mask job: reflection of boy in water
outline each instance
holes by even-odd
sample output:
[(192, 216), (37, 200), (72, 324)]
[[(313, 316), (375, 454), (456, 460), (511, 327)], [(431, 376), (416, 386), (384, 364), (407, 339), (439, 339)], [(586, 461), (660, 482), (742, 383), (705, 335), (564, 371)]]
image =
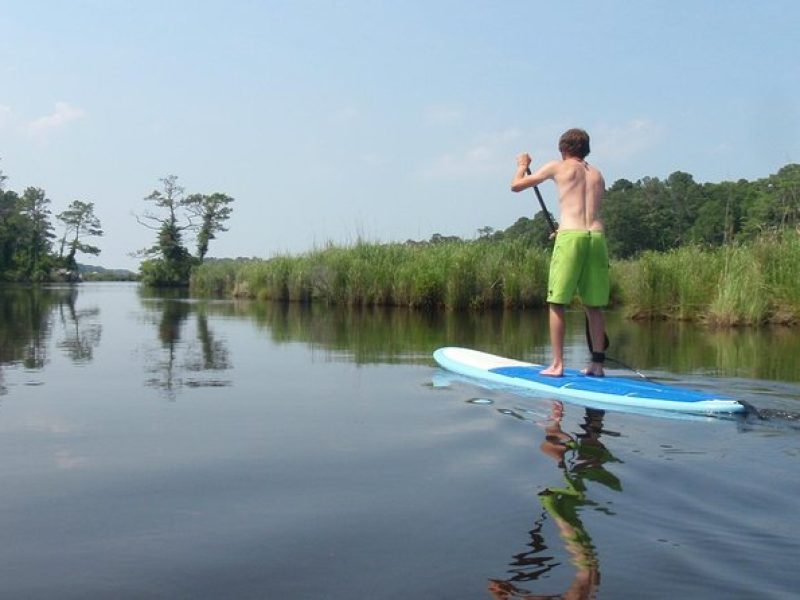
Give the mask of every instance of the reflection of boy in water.
[[(573, 437), (563, 431), (560, 424), (563, 417), (563, 405), (559, 402), (553, 402), (551, 417), (545, 428), (545, 438), (540, 448), (542, 452), (556, 461), (566, 480), (566, 486), (562, 488), (547, 488), (538, 495), (542, 505), (555, 523), (576, 568), (576, 572), (570, 587), (561, 595), (546, 595), (532, 594), (519, 589), (509, 581), (491, 580), (489, 590), (496, 599), (521, 598), (527, 600), (556, 598), (571, 599), (587, 599), (595, 597), (600, 583), (599, 561), (591, 539), (578, 516), (578, 508), (592, 504), (586, 497), (585, 479), (594, 480), (617, 490), (622, 489), (619, 480), (602, 466), (604, 462), (616, 460), (599, 440), (602, 429), (603, 411), (587, 409), (584, 423), (581, 427), (585, 433)], [(571, 464), (567, 464), (566, 455), (568, 451), (575, 452), (575, 457)]]

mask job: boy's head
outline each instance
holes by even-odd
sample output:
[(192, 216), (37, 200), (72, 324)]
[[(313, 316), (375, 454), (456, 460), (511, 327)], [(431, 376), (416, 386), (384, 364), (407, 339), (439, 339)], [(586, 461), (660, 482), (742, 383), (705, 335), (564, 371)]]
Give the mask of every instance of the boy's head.
[(583, 159), (590, 153), (590, 139), (588, 133), (582, 129), (572, 128), (563, 133), (559, 140), (559, 151), (566, 157), (571, 157)]

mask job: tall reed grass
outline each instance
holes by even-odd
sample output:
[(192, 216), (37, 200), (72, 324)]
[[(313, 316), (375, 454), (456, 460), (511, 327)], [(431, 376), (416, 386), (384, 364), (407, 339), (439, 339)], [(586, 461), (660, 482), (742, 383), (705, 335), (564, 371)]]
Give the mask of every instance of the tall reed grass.
[[(398, 306), (443, 309), (532, 308), (545, 306), (550, 252), (529, 246), (520, 240), (490, 241), (479, 240), (428, 244), (379, 244), (360, 241), (348, 247), (330, 245), (296, 256), (282, 255), (266, 260), (240, 261), (214, 261), (194, 270), (191, 283), (194, 292), (286, 301), (313, 302), (345, 306)], [(761, 238), (749, 243), (718, 248), (685, 247), (665, 253), (648, 252), (636, 259), (612, 263), (612, 302), (622, 306), (627, 316), (634, 318), (700, 321), (713, 325), (750, 325), (768, 322), (800, 323), (800, 232), (793, 231)]]
[(321, 302), (335, 305), (376, 306), (386, 305), (456, 309), (504, 307), (509, 308), (537, 307), (545, 305), (549, 252), (527, 246), (520, 241), (496, 242), (468, 241), (436, 244), (381, 244), (360, 242), (348, 247), (329, 246), (296, 256), (278, 256), (264, 261), (216, 261), (195, 269), (191, 284), (194, 292), (286, 301)]
[(662, 318), (703, 321), (711, 325), (727, 326), (754, 325), (768, 322), (789, 324), (800, 322), (800, 232), (790, 231), (779, 235), (765, 236), (749, 243), (710, 249), (686, 247), (664, 253), (646, 253), (637, 259), (615, 263), (612, 267), (612, 278), (619, 287), (620, 300), (627, 315), (633, 318)]

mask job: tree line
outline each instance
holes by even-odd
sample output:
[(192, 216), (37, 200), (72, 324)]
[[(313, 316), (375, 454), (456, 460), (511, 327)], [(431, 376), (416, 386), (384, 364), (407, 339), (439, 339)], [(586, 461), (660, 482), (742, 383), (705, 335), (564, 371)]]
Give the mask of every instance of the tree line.
[[(602, 211), (611, 257), (619, 259), (632, 258), (646, 251), (662, 252), (688, 245), (715, 247), (734, 242), (751, 240), (762, 235), (800, 228), (800, 164), (788, 164), (772, 175), (753, 181), (744, 180), (698, 184), (690, 173), (677, 171), (663, 180), (653, 177), (646, 177), (635, 182), (624, 179), (617, 180), (606, 190)], [(493, 240), (523, 237), (532, 245), (546, 247), (551, 244), (549, 227), (541, 210), (532, 218), (522, 217), (505, 230), (497, 231), (488, 226), (478, 230), (478, 239)], [(451, 239), (437, 234), (429, 241), (434, 243)]]
[[(23, 282), (43, 282), (57, 280), (76, 280), (80, 278), (77, 258), (79, 254), (100, 255), (101, 249), (89, 242), (104, 235), (100, 220), (94, 212), (94, 203), (83, 200), (73, 200), (65, 210), (53, 215), (52, 202), (43, 188), (29, 187), (20, 193), (6, 188), (7, 176), (0, 169), (0, 281)], [(138, 223), (156, 232), (156, 243), (134, 254), (145, 258), (140, 268), (142, 280), (152, 286), (175, 286), (188, 285), (191, 269), (202, 263), (208, 251), (210, 242), (221, 232), (227, 230), (225, 223), (231, 215), (233, 198), (223, 193), (186, 195), (183, 187), (179, 186), (175, 174), (161, 179), (162, 188), (149, 194), (144, 200), (154, 207), (137, 216)], [(186, 237), (193, 233), (196, 244), (195, 254), (188, 249)]]
[(777, 173), (758, 180), (698, 184), (689, 173), (675, 172), (663, 181), (656, 178), (644, 178), (634, 183), (624, 179), (618, 180), (606, 192), (603, 211), (610, 252), (617, 258), (627, 258), (635, 256), (646, 250), (665, 251), (688, 245), (715, 247), (736, 241), (751, 240), (763, 235), (800, 227), (800, 164), (789, 164), (780, 169)]
[(56, 214), (55, 219), (59, 222), (61, 232), (58, 237), (52, 220), (51, 201), (43, 189), (36, 187), (28, 187), (20, 194), (14, 191), (5, 189), (6, 175), (0, 170), (0, 281), (31, 281), (35, 282), (50, 281), (56, 276), (69, 279), (77, 273), (77, 253), (99, 255), (100, 249), (86, 241), (103, 235), (100, 222), (94, 213), (94, 203), (80, 200), (73, 200), (65, 210)]

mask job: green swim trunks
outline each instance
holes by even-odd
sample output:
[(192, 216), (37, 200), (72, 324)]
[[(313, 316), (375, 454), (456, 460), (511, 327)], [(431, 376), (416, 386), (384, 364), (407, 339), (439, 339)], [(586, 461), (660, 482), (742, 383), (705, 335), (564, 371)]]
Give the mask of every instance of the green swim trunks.
[(602, 232), (590, 231), (566, 230), (557, 234), (550, 265), (547, 302), (557, 304), (570, 304), (576, 292), (585, 306), (594, 307), (603, 307), (608, 304), (610, 291), (609, 262), (605, 237)]

